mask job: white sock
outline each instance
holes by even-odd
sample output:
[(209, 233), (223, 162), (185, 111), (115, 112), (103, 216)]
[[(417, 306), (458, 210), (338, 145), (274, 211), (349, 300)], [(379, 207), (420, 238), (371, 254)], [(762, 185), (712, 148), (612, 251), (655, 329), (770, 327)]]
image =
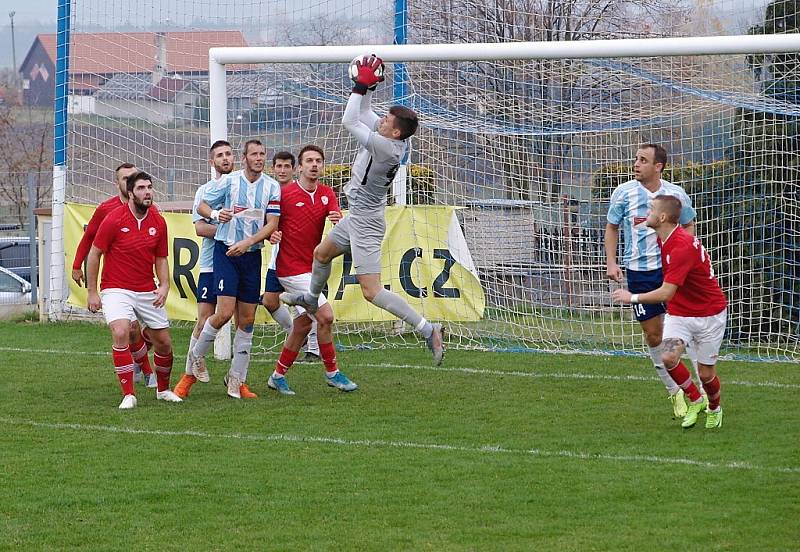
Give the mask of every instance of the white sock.
[(204, 357), (209, 349), (213, 344), (219, 330), (212, 326), (209, 320), (206, 320), (200, 335), (197, 340), (192, 350), (195, 357), (199, 358)]
[[(191, 334), (189, 347), (189, 351), (192, 351), (199, 339), (192, 334)], [(192, 375), (191, 365), (189, 361), (188, 354), (187, 356), (185, 368), (185, 373), (188, 375)]]
[(246, 381), (252, 347), (253, 333), (244, 331), (237, 328), (233, 343), (232, 351), (233, 355), (231, 366), (231, 373), (243, 382)]
[(662, 360), (663, 344), (661, 344), (656, 347), (649, 347), (649, 352), (656, 371), (658, 375), (664, 384), (668, 392), (673, 395), (681, 389), (676, 382), (671, 377), (665, 367)]
[(698, 362), (697, 353), (695, 345), (690, 343), (686, 348), (686, 354), (690, 361), (693, 367), (697, 385), (701, 392), (701, 394), (706, 394), (702, 386), (702, 381), (700, 378)]
[(269, 314), (278, 325), (288, 334), (291, 330), (293, 321), (290, 313), (286, 305), (282, 304), (274, 311), (270, 311)]
[(317, 324), (316, 320), (312, 320), (312, 327), (308, 335), (308, 339), (306, 349), (307, 352), (320, 356), (319, 345), (317, 335)]

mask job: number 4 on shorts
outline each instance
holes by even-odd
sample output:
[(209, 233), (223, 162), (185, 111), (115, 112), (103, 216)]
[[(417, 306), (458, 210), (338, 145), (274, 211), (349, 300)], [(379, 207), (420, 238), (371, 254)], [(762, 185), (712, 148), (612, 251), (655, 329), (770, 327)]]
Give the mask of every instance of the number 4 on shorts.
[(224, 291), (224, 279), (220, 279), (218, 286), (218, 290), (220, 291)]

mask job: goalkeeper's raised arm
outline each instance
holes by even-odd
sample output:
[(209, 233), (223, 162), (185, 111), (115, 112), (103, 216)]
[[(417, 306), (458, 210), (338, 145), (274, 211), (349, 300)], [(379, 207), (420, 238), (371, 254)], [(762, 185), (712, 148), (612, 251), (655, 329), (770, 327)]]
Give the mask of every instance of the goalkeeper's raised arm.
[(342, 121), (343, 126), (352, 134), (353, 134), (362, 146), (366, 146), (370, 133), (376, 130), (380, 118), (371, 108), (371, 95), (378, 83), (384, 80), (383, 74), (384, 70), (381, 59), (373, 55), (369, 56), (365, 55), (357, 58), (351, 62), (349, 71), (354, 83), (351, 95), (346, 106)]

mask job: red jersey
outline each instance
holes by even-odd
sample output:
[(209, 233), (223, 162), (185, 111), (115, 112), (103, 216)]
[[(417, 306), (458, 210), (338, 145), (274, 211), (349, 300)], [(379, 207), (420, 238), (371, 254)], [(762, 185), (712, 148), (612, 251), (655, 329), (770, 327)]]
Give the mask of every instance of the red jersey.
[(100, 225), (107, 215), (118, 208), (123, 205), (128, 205), (117, 195), (106, 200), (99, 204), (92, 216), (77, 247), (73, 264), (72, 266), (73, 270), (80, 269), (89, 252)]
[(119, 288), (137, 292), (149, 292), (156, 288), (154, 280), (154, 265), (156, 257), (168, 257), (167, 225), (160, 213), (151, 207), (141, 221), (136, 218), (129, 207), (125, 206), (110, 213), (101, 224), (97, 232), (93, 245), (105, 253), (100, 289)]
[(664, 282), (679, 286), (671, 301), (667, 301), (667, 311), (670, 315), (688, 317), (705, 317), (720, 314), (727, 306), (727, 300), (713, 273), (708, 254), (698, 239), (687, 232), (681, 226), (677, 226), (667, 239), (662, 243), (660, 241)]
[(282, 187), (280, 207), (281, 211), (279, 229), (283, 235), (280, 243), (276, 266), (277, 276), (282, 277), (292, 276), (311, 272), (315, 247), (320, 243), (327, 218), (330, 212), (339, 212), (340, 208), (334, 191), (326, 185), (318, 184), (315, 192), (307, 192), (296, 180)]

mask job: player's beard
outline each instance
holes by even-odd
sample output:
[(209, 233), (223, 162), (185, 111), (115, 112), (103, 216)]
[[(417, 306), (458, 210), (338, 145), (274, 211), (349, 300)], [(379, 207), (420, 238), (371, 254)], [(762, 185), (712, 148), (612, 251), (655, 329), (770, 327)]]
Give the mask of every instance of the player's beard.
[(139, 200), (136, 196), (133, 196), (133, 203), (135, 214), (140, 217), (146, 215), (149, 208), (152, 203), (152, 199)]
[(221, 175), (226, 175), (231, 173), (233, 169), (233, 164), (231, 163), (226, 167), (215, 164), (215, 170)]

